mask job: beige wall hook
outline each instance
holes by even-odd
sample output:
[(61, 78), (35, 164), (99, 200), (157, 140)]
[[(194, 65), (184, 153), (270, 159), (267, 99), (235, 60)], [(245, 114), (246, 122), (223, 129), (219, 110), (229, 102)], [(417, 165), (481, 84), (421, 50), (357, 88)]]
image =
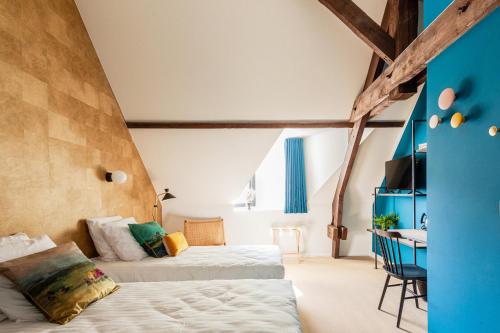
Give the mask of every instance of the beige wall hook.
[(437, 128), (440, 124), (441, 124), (442, 120), (438, 115), (432, 115), (429, 120), (428, 123), (430, 128), (433, 129)]
[(452, 88), (445, 88), (440, 94), (438, 100), (438, 105), (441, 110), (448, 110), (453, 104), (456, 98), (456, 94)]
[(494, 125), (490, 127), (488, 132), (490, 136), (495, 137), (497, 134), (498, 129), (496, 125), (495, 127)]

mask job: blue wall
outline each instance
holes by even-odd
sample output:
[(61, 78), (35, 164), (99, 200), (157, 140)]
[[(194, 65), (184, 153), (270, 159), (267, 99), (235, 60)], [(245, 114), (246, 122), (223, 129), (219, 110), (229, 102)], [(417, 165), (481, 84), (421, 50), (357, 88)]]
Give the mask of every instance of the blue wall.
[[(500, 11), (497, 9), (428, 65), (427, 104), (427, 117), (437, 113), (444, 118), (444, 124), (428, 132), (428, 214), (429, 218), (428, 257), (429, 332), (500, 332), (500, 222), (499, 211), (500, 189), (500, 136), (492, 137), (488, 136), (488, 128), (492, 125), (500, 126)], [(447, 87), (453, 87), (460, 95), (451, 112), (438, 111), (437, 100), (440, 92)], [(425, 1), (425, 21), (428, 25), (452, 0), (446, 0)], [(449, 124), (449, 118), (454, 111), (460, 111), (468, 117), (467, 122), (459, 129), (452, 129)]]
[[(385, 215), (394, 212), (400, 216), (400, 220), (397, 227), (401, 229), (413, 229), (413, 205), (411, 197), (377, 197), (376, 215)], [(411, 120), (415, 120), (426, 119), (426, 100), (427, 102), (426, 86), (424, 86), (413, 111), (396, 149), (393, 159), (411, 155), (412, 151), (411, 132)], [(425, 123), (417, 123), (415, 129), (415, 147), (419, 144), (427, 141), (427, 128)], [(417, 206), (416, 213), (417, 219), (417, 228), (420, 228), (420, 216), (427, 211), (426, 197), (417, 197)], [(413, 249), (405, 245), (401, 245), (401, 250), (402, 258), (405, 263), (413, 263)], [(426, 268), (426, 249), (417, 249), (417, 264)], [(385, 186), (385, 179), (384, 181), (381, 186)], [(377, 253), (380, 253), (380, 249), (377, 249)]]

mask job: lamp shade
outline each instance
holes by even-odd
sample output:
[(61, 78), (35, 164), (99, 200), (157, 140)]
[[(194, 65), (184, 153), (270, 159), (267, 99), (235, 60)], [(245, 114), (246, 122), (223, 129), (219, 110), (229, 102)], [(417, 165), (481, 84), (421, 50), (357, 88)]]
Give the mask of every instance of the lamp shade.
[(168, 188), (167, 187), (164, 191), (157, 194), (155, 199), (156, 199), (155, 203), (153, 206), (153, 220), (156, 221), (158, 212), (158, 206), (162, 204), (159, 203), (160, 199), (159, 199), (162, 195), (161, 201), (164, 201), (170, 199), (177, 198), (172, 194), (170, 193)]
[(108, 172), (106, 174), (106, 181), (110, 182), (114, 182), (118, 184), (122, 184), (126, 182), (127, 178), (127, 174), (124, 171), (118, 170), (110, 172)]
[(164, 201), (170, 199), (177, 198), (174, 195), (169, 192), (169, 189), (165, 189), (165, 191), (164, 195), (161, 200), (162, 201)]

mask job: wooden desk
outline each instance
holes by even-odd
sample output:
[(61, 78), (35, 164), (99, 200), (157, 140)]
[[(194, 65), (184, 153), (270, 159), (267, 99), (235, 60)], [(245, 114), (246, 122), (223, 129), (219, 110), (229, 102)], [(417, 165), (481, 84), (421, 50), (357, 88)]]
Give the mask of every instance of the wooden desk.
[(389, 230), (392, 231), (399, 232), (402, 236), (408, 240), (417, 242), (418, 243), (423, 246), (416, 246), (419, 247), (426, 247), (427, 245), (427, 230), (415, 229), (393, 229)]
[[(399, 232), (404, 239), (399, 238), (399, 242), (410, 247), (423, 248), (427, 247), (427, 230), (411, 229), (391, 229), (387, 231)], [(373, 229), (369, 228), (366, 230), (373, 233)]]
[[(400, 233), (403, 238), (399, 238), (399, 243), (408, 246), (408, 247), (420, 249), (427, 248), (427, 231), (419, 229), (390, 229), (389, 232), (392, 231)], [(377, 254), (375, 251), (375, 268), (377, 268)], [(369, 228), (366, 230), (373, 233), (373, 229)]]

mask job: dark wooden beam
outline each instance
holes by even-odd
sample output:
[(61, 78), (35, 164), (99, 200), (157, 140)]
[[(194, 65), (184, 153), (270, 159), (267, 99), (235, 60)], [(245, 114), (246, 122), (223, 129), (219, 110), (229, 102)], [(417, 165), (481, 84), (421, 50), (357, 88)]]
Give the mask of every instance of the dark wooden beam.
[(332, 217), (332, 225), (334, 229), (332, 243), (332, 257), (337, 258), (340, 256), (340, 243), (341, 239), (346, 239), (347, 235), (347, 230), (342, 225), (344, 196), (350, 177), (361, 141), (365, 126), (367, 122), (368, 116), (366, 116), (356, 122), (349, 136), (348, 145), (344, 161), (341, 168), (339, 179), (336, 189), (332, 207), (333, 216)]
[[(391, 91), (400, 85), (411, 80), (425, 69), (428, 63), (471, 28), (499, 6), (500, 0), (455, 0), (397, 57), (393, 64), (388, 67), (377, 80), (370, 85), (356, 100), (352, 115), (351, 120), (357, 120), (368, 114), (375, 115), (372, 111), (382, 103), (389, 106), (393, 101), (390, 97)], [(384, 109), (379, 107), (379, 113)]]
[(351, 0), (318, 0), (342, 21), (351, 30), (360, 38), (382, 59), (387, 63), (391, 64), (395, 58), (395, 43), (394, 39)]
[[(354, 128), (354, 123), (347, 120), (288, 120), (284, 121), (217, 121), (169, 122), (137, 122), (131, 121), (126, 123), (128, 128), (134, 129), (223, 129), (250, 129), (295, 128)], [(366, 127), (373, 128), (391, 128), (404, 126), (404, 121), (399, 121), (385, 120), (383, 121), (371, 121), (367, 122)]]
[[(365, 127), (367, 126), (370, 113), (355, 122), (355, 125), (349, 134), (348, 146), (342, 166), (332, 204), (332, 221), (328, 228), (328, 236), (332, 238), (332, 257), (337, 258), (340, 256), (340, 241), (347, 238), (347, 229), (342, 224), (344, 200), (344, 196), (357, 155)], [(394, 35), (396, 31), (396, 23), (397, 13), (395, 5), (397, 0), (388, 0), (382, 21), (382, 28), (388, 31), (389, 34)], [(372, 83), (382, 72), (384, 67), (384, 63), (374, 51), (371, 59), (363, 90), (369, 87)]]
[(418, 33), (418, 0), (392, 0), (397, 3), (397, 19), (395, 35), (395, 53), (398, 57), (411, 43), (417, 37)]
[(368, 70), (368, 71), (364, 84), (363, 90), (370, 85), (383, 70), (384, 68), (384, 63), (376, 53), (373, 53), (372, 56)]
[[(392, 0), (396, 3), (397, 17), (397, 21), (395, 35), (395, 52), (397, 58), (411, 43), (418, 36), (418, 0)], [(413, 78), (413, 79), (396, 87), (390, 94), (390, 98), (393, 100), (405, 100), (417, 93), (418, 85), (417, 79)]]

